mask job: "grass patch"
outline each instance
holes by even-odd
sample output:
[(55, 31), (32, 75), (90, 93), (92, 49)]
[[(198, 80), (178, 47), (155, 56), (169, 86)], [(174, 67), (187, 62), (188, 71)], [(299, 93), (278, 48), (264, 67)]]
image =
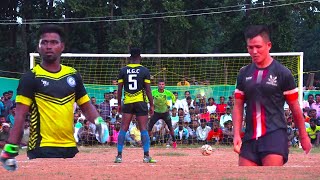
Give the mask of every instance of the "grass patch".
[(185, 153), (177, 152), (167, 152), (163, 153), (156, 153), (155, 156), (189, 156)]

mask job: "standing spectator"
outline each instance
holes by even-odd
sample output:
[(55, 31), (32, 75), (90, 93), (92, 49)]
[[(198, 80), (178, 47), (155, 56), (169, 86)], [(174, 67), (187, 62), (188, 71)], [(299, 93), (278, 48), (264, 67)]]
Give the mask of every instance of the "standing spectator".
[(201, 119), (200, 121), (200, 125), (197, 129), (196, 131), (198, 143), (205, 144), (207, 140), (208, 134), (211, 129), (210, 127), (206, 125), (206, 121), (205, 119)]
[(306, 129), (306, 133), (307, 132), (312, 144), (316, 146), (317, 147), (319, 146), (320, 132), (320, 126), (317, 126), (316, 124), (317, 120), (315, 119), (311, 119), (310, 122), (310, 127)]
[(189, 133), (188, 142), (190, 144), (195, 144), (196, 141), (197, 143), (197, 128), (199, 127), (199, 123), (198, 120), (193, 120), (192, 122), (187, 129)]
[[(3, 115), (5, 110), (5, 106), (3, 100), (1, 100), (5, 98), (1, 98), (0, 105), (0, 115)], [(2, 97), (3, 97), (3, 96), (2, 95)]]
[(315, 97), (316, 99), (314, 103), (312, 103), (311, 108), (316, 110), (317, 114), (316, 117), (319, 118), (320, 118), (320, 94), (316, 94)]
[(191, 77), (191, 79), (190, 84), (193, 85), (199, 85), (199, 83), (196, 79), (195, 77)]
[(219, 117), (225, 114), (226, 112), (227, 104), (225, 102), (225, 98), (226, 97), (222, 96), (220, 98), (220, 104), (217, 105), (217, 107), (216, 111)]
[(99, 106), (96, 101), (96, 98), (95, 97), (91, 97), (90, 100), (91, 104), (95, 107), (98, 112), (99, 112)]
[(3, 103), (5, 107), (5, 109), (3, 114), (6, 118), (8, 116), (10, 109), (13, 105), (13, 103), (10, 99), (10, 96), (8, 92), (4, 92), (3, 94), (4, 100), (3, 98)]
[(101, 117), (105, 120), (106, 120), (106, 117), (109, 116), (110, 116), (111, 109), (110, 106), (110, 93), (104, 93), (104, 100), (101, 104), (100, 102), (99, 108)]
[(177, 109), (182, 108), (183, 108), (183, 104), (182, 100), (178, 99), (178, 93), (177, 92), (173, 92), (173, 93), (175, 97), (176, 101), (173, 106), (174, 107)]
[(226, 110), (226, 114), (222, 115), (220, 118), (220, 125), (222, 129), (226, 128), (224, 126), (225, 122), (230, 121), (231, 120), (232, 122), (231, 108), (228, 106)]
[(233, 96), (229, 96), (229, 99), (227, 103), (228, 106), (232, 108), (231, 109), (233, 108), (234, 104), (234, 97)]
[(190, 84), (186, 79), (188, 78), (184, 77), (183, 77), (180, 82), (177, 83), (177, 86), (190, 86)]
[(171, 114), (172, 127), (175, 129), (179, 120), (179, 117), (177, 112), (177, 108), (175, 107), (173, 107), (171, 113)]
[(307, 101), (303, 103), (303, 108), (311, 108), (313, 103), (315, 103), (314, 99), (314, 95), (312, 94), (308, 94), (308, 97)]
[(110, 106), (111, 108), (115, 107), (118, 108), (117, 92), (117, 90), (114, 90), (112, 93), (112, 97), (110, 101)]
[(112, 85), (117, 86), (118, 84), (118, 83), (116, 79), (114, 79), (111, 81)]
[(210, 130), (208, 134), (207, 141), (209, 144), (218, 145), (222, 139), (223, 137), (223, 132), (221, 128), (220, 127), (219, 123), (215, 121), (214, 123), (213, 121), (213, 126), (212, 130)]
[(16, 107), (14, 106), (12, 106), (10, 110), (10, 112), (8, 116), (7, 117), (7, 122), (11, 124), (12, 127), (14, 124), (14, 119), (16, 112)]

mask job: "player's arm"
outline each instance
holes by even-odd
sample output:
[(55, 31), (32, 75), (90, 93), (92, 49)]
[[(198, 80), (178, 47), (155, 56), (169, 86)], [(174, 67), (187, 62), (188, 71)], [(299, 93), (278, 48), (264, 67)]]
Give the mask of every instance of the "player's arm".
[(171, 94), (169, 94), (172, 100), (172, 103), (175, 104), (176, 100), (176, 98), (174, 94), (170, 91), (168, 92)]
[(290, 71), (286, 70), (287, 71), (283, 71), (283, 73), (281, 77), (281, 89), (282, 87), (284, 97), (287, 103), (288, 104), (293, 116), (294, 122), (299, 131), (299, 135), (301, 142), (302, 147), (306, 154), (311, 150), (312, 146), (308, 135), (306, 131), (305, 125), (305, 121), (303, 115), (303, 113), (300, 107), (298, 100), (298, 89), (295, 84), (294, 79)]
[(88, 101), (89, 102), (86, 102), (79, 106), (82, 112), (88, 121), (90, 121), (90, 122), (95, 124), (95, 120), (99, 117), (100, 117), (99, 113), (98, 112), (94, 106)]

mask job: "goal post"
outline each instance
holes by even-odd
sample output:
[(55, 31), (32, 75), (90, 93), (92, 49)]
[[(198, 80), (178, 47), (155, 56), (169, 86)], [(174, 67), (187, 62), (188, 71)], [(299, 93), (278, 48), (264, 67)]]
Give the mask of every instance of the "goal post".
[[(226, 97), (231, 96), (235, 88), (236, 78), (241, 67), (251, 63), (251, 59), (249, 53), (230, 53), (226, 54), (141, 54), (142, 58), (142, 64), (150, 70), (152, 84), (152, 88), (156, 88), (157, 80), (162, 79), (166, 80), (166, 88), (172, 91), (178, 92), (180, 98), (184, 98), (184, 91), (190, 91), (194, 99), (197, 94), (205, 95), (207, 98), (212, 97), (219, 103), (218, 99), (221, 95)], [(96, 97), (98, 103), (103, 101), (103, 93), (112, 91), (117, 89), (116, 85), (112, 84), (112, 80), (116, 80), (120, 69), (128, 63), (129, 54), (85, 54), (63, 53), (61, 57), (61, 63), (68, 66), (72, 66), (80, 72), (89, 95)], [(303, 52), (287, 52), (283, 53), (271, 53), (271, 56), (279, 61), (289, 69), (291, 70), (299, 89), (299, 99), (300, 105), (302, 105), (303, 95)], [(40, 63), (40, 58), (38, 53), (30, 53), (30, 68), (33, 68), (36, 64)], [(185, 77), (190, 84), (192, 79), (196, 80), (199, 85), (183, 86), (177, 86), (177, 83)]]

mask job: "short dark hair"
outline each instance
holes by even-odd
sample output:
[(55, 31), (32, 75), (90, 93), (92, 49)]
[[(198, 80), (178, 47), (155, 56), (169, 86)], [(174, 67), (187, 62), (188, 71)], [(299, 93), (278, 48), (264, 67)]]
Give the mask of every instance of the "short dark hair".
[(13, 91), (11, 90), (9, 90), (8, 93), (13, 93)]
[(308, 99), (310, 96), (313, 97), (315, 96), (312, 94), (308, 94)]
[(320, 94), (315, 94), (315, 97), (320, 96)]
[(45, 24), (41, 26), (38, 32), (38, 38), (40, 39), (43, 34), (48, 33), (55, 33), (59, 34), (61, 42), (65, 42), (65, 34), (64, 30), (61, 26), (54, 24)]
[(267, 26), (265, 25), (250, 25), (252, 26), (248, 26), (245, 31), (244, 36), (245, 36), (245, 40), (254, 38), (255, 37), (259, 35), (261, 35), (265, 40), (270, 41), (270, 32)]
[(139, 57), (141, 53), (141, 52), (140, 48), (138, 48), (134, 47), (130, 49), (130, 54), (131, 56), (129, 57), (135, 58)]
[(164, 79), (159, 79), (158, 82), (159, 84), (161, 82), (165, 82)]
[(3, 92), (3, 96), (4, 96), (9, 93), (7, 92)]

